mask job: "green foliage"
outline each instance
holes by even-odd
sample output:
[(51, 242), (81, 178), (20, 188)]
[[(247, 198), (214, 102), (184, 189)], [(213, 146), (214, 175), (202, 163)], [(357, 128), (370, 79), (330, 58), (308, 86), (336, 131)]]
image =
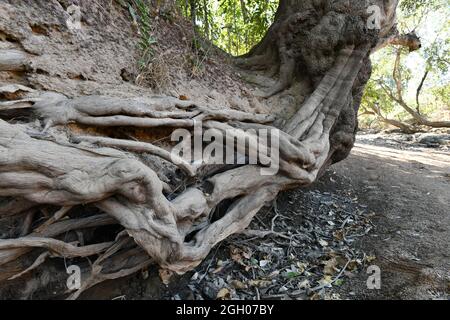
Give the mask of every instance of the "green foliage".
[(400, 4), (400, 8), (404, 14), (411, 15), (417, 15), (422, 13), (419, 11), (428, 10), (435, 11), (445, 6), (449, 7), (450, 3), (448, 0), (447, 1), (435, 0), (403, 0)]
[(436, 102), (440, 102), (444, 107), (446, 110), (450, 110), (450, 83), (447, 83), (446, 85), (438, 87), (432, 88), (431, 91), (432, 94), (435, 99)]
[[(423, 53), (423, 57), (427, 62), (427, 67), (443, 74), (447, 73), (449, 69), (450, 63), (449, 59), (450, 55), (450, 40), (447, 36), (447, 38), (437, 38), (429, 47), (425, 48)], [(445, 33), (448, 35), (450, 33), (448, 29), (448, 23), (447, 25), (447, 29)]]
[(146, 68), (152, 59), (154, 55), (154, 46), (157, 42), (152, 33), (152, 19), (151, 10), (152, 5), (149, 0), (118, 0), (119, 4), (124, 7), (127, 8), (139, 32), (140, 37), (139, 41), (138, 46), (142, 54), (139, 60), (139, 67), (141, 71)]
[(152, 30), (150, 8), (150, 4), (143, 0), (132, 0), (133, 3), (136, 9), (131, 5), (129, 7), (130, 13), (138, 24), (140, 35), (139, 47), (142, 52), (142, 56), (139, 62), (139, 68), (144, 69), (148, 64), (154, 55), (153, 45), (156, 43), (156, 39), (152, 35)]
[(259, 42), (266, 32), (273, 20), (278, 4), (279, 0), (182, 0), (178, 0), (183, 13), (188, 17), (195, 21), (195, 27), (197, 32), (205, 38), (210, 40), (216, 45), (226, 51), (234, 55), (240, 55), (249, 51), (253, 46)]

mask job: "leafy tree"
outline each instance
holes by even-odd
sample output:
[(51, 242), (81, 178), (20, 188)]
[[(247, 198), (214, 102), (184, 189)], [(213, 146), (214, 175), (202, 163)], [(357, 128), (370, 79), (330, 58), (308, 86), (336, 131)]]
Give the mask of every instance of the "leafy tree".
[(449, 0), (421, 1), (413, 1), (405, 0), (400, 3), (401, 21), (399, 25), (400, 33), (415, 32), (421, 37), (422, 48), (413, 54), (400, 47), (388, 47), (374, 57), (374, 64), (372, 77), (368, 84), (363, 100), (361, 111), (362, 124), (372, 124), (375, 116), (378, 120), (399, 127), (405, 131), (415, 131), (418, 125), (422, 125), (434, 127), (450, 127), (450, 121), (431, 121), (427, 118), (436, 114), (441, 114), (449, 109), (449, 78), (448, 74), (449, 66), (450, 42), (449, 38), (450, 30), (450, 24), (447, 18), (449, 13)]

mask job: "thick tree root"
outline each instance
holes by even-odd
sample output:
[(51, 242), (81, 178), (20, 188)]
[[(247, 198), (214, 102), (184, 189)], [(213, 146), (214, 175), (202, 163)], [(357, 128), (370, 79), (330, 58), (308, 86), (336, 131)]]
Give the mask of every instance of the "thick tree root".
[(257, 115), (234, 110), (219, 110), (195, 104), (191, 102), (168, 97), (156, 97), (148, 101), (144, 101), (97, 96), (91, 96), (72, 99), (68, 99), (64, 96), (51, 94), (51, 100), (48, 94), (44, 93), (41, 97), (35, 98), (33, 107), (39, 115), (52, 125), (68, 124), (72, 122), (90, 126), (108, 127), (121, 126), (130, 126), (146, 128), (159, 127), (194, 127), (195, 121), (218, 120), (226, 121), (231, 120), (268, 123), (273, 121), (274, 117), (270, 115)]

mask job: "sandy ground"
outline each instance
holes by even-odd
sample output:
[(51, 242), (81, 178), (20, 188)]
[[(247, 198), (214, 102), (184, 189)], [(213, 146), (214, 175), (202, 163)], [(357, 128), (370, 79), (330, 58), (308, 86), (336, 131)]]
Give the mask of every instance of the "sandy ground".
[[(449, 297), (450, 283), (450, 154), (430, 149), (402, 150), (365, 144), (357, 144), (349, 158), (333, 167), (333, 174), (343, 178), (340, 187), (348, 188), (375, 214), (372, 220), (376, 230), (357, 243), (368, 252), (373, 252), (377, 259), (371, 263), (381, 267), (381, 290), (368, 290), (366, 283), (367, 275), (363, 273), (345, 283), (340, 290), (341, 296), (345, 298), (380, 299), (437, 299)], [(328, 187), (333, 188), (333, 183), (322, 181)]]

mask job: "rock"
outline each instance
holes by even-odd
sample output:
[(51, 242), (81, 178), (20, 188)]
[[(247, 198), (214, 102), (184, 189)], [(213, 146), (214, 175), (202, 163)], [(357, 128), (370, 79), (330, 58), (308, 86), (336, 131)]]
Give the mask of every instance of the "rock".
[(429, 147), (438, 147), (442, 145), (446, 145), (450, 144), (450, 135), (442, 134), (427, 134), (420, 136), (418, 141), (419, 143), (427, 145)]

